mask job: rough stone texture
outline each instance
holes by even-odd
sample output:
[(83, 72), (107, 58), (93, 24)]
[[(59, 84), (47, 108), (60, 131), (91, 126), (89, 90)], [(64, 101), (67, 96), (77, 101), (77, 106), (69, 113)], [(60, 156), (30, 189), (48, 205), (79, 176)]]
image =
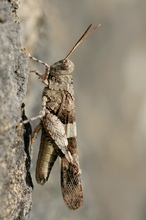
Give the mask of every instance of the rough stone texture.
[(28, 171), (26, 165), (26, 161), (27, 157), (24, 148), (23, 133), (24, 129), (23, 127), (18, 129), (16, 126), (21, 118), (21, 104), (23, 100), (26, 93), (26, 88), (28, 77), (28, 59), (25, 53), (21, 51), (20, 36), (20, 28), (19, 19), (17, 15), (18, 1), (5, 1), (4, 3), (0, 2), (0, 91), (0, 159), (0, 219), (6, 220), (21, 219), (27, 219), (31, 208), (31, 200), (32, 184), (28, 184), (28, 181), (26, 181), (26, 175)]

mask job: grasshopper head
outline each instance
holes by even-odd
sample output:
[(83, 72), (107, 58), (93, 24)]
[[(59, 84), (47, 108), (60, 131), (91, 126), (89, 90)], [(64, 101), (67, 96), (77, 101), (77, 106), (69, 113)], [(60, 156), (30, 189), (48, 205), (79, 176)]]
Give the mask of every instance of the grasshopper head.
[(100, 24), (96, 26), (92, 29), (89, 31), (90, 27), (91, 29), (92, 24), (90, 24), (84, 33), (72, 48), (65, 58), (64, 59), (57, 62), (52, 65), (51, 64), (50, 71), (50, 75), (55, 76), (67, 75), (71, 75), (72, 71), (73, 73), (74, 68), (74, 64), (68, 59), (69, 57), (82, 41), (88, 36), (96, 29), (100, 26)]
[(52, 65), (51, 66), (50, 71), (50, 75), (54, 76), (59, 75), (70, 75), (74, 70), (74, 65), (72, 61), (68, 59), (65, 59), (61, 60), (57, 62)]

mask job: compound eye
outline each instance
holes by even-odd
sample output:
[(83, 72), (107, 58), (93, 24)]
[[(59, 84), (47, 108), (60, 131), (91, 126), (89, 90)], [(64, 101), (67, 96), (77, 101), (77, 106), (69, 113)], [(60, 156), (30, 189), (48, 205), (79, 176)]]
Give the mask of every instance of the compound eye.
[(62, 75), (67, 75), (72, 73), (74, 69), (74, 64), (72, 63), (73, 62), (68, 59), (65, 59), (60, 62), (63, 64), (61, 70), (63, 70), (65, 71), (62, 71)]
[(67, 70), (69, 66), (68, 65), (68, 60), (63, 60), (62, 64), (63, 62), (62, 69)]
[(69, 65), (67, 64), (64, 66), (66, 71), (67, 70), (69, 69)]

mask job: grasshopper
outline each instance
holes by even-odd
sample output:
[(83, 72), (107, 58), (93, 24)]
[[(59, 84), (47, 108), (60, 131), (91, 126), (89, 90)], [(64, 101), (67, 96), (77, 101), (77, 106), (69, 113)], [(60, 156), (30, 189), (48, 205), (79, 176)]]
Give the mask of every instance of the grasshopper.
[(39, 125), (37, 125), (33, 132), (32, 137), (32, 141), (35, 139), (40, 130), (42, 130), (41, 140), (37, 163), (36, 168), (36, 181), (43, 186), (48, 179), (52, 168), (58, 156), (61, 158), (61, 182), (62, 194), (65, 202), (69, 209), (74, 210), (80, 207), (83, 201), (83, 195), (81, 183), (81, 174), (77, 150), (75, 112), (73, 80), (72, 77), (72, 73), (74, 70), (74, 65), (72, 61), (68, 59), (70, 56), (80, 43), (96, 29), (101, 25), (96, 26), (90, 30), (92, 24), (90, 24), (84, 33), (76, 43), (70, 51), (65, 58), (57, 62), (50, 66), (47, 64), (33, 57), (29, 53), (29, 58), (45, 66), (45, 74), (41, 74), (37, 71), (33, 71), (42, 79), (42, 81), (45, 85), (42, 96), (42, 103), (41, 110), (38, 116), (31, 118), (27, 120), (23, 121), (23, 124), (40, 118), (41, 119)]

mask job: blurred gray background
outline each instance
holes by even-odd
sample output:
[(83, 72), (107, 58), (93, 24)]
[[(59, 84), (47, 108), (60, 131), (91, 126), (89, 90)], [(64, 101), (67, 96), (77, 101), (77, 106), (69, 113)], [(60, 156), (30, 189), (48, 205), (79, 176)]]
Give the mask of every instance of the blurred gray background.
[[(84, 195), (84, 204), (76, 211), (69, 211), (65, 205), (62, 198), (60, 186), (60, 172), (59, 161), (56, 162), (48, 182), (43, 187), (38, 185), (35, 180), (35, 166), (39, 145), (39, 136), (33, 147), (33, 158), (31, 171), (34, 183), (33, 200), (33, 206), (30, 219), (34, 220), (76, 220), (145, 220), (146, 218), (146, 0), (111, 0), (107, 1), (103, 0), (85, 0), (81, 1), (53, 0), (38, 0), (32, 1), (26, 0), (22, 0), (19, 11), (21, 22), (21, 37), (22, 45), (28, 49), (33, 56), (46, 62), (50, 65), (59, 60), (65, 57), (74, 44), (83, 33), (90, 23), (94, 25), (101, 23), (102, 26), (97, 30), (76, 49), (70, 58), (75, 64), (76, 68), (73, 74), (76, 103), (76, 117), (78, 133), (78, 145), (81, 169), (82, 169), (82, 180)], [(41, 94), (44, 86), (35, 74), (31, 73), (29, 79), (29, 83), (26, 100), (25, 99), (27, 116), (32, 116), (37, 115), (40, 109), (41, 101)], [(36, 69), (42, 72), (45, 70), (39, 65), (30, 60), (30, 69)], [(38, 120), (32, 123), (33, 127), (38, 124)]]

